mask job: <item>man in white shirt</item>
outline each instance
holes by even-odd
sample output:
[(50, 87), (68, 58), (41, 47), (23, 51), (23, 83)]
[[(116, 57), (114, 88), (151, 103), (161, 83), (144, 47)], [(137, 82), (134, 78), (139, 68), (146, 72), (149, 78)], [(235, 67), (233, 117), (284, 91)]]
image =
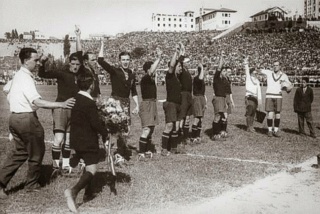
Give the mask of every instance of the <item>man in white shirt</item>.
[(270, 70), (262, 69), (260, 71), (261, 73), (266, 75), (267, 77), (267, 83), (266, 98), (265, 109), (268, 114), (267, 116), (268, 136), (270, 137), (274, 136), (276, 137), (280, 137), (279, 131), (280, 119), (280, 113), (282, 109), (282, 88), (281, 84), (284, 82), (290, 83), (290, 82), (287, 75), (280, 70), (280, 65), (279, 61), (275, 61), (274, 64), (274, 71)]
[(13, 136), (14, 148), (11, 154), (7, 158), (0, 170), (0, 199), (6, 199), (7, 195), (4, 190), (11, 179), (23, 163), (28, 159), (28, 170), (25, 188), (29, 191), (37, 191), (39, 188), (38, 180), (40, 176), (40, 171), (43, 158), (45, 151), (44, 134), (44, 130), (38, 119), (36, 112), (37, 108), (47, 108), (51, 109), (56, 108), (72, 108), (75, 101), (73, 97), (63, 102), (51, 102), (42, 99), (36, 88), (34, 78), (37, 65), (43, 66), (46, 60), (46, 56), (39, 57), (36, 50), (32, 48), (22, 48), (19, 55), (22, 64), (20, 69), (13, 78), (8, 94), (7, 98), (9, 102), (11, 114), (9, 118), (9, 129)]

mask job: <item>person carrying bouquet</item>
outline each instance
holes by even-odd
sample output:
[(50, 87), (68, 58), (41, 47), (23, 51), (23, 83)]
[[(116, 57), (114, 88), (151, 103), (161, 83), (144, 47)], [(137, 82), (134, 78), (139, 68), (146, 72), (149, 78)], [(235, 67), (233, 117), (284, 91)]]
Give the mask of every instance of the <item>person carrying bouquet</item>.
[(85, 188), (85, 191), (83, 201), (88, 201), (94, 197), (91, 187), (91, 183), (97, 170), (97, 164), (99, 161), (99, 134), (101, 135), (103, 140), (107, 139), (108, 132), (103, 123), (100, 116), (99, 116), (95, 101), (90, 94), (94, 89), (94, 79), (90, 73), (85, 72), (78, 75), (77, 84), (80, 90), (75, 97), (76, 101), (71, 113), (70, 146), (75, 152), (70, 160), (71, 167), (76, 167), (81, 158), (84, 161), (85, 169), (79, 180), (73, 187), (66, 189), (64, 193), (67, 201), (68, 208), (73, 212), (78, 213), (77, 208), (75, 203), (77, 195), (80, 191)]
[[(131, 61), (131, 57), (129, 52), (121, 52), (119, 55), (120, 67), (114, 67), (104, 60), (103, 56), (104, 48), (104, 43), (101, 39), (101, 44), (100, 51), (98, 57), (98, 62), (100, 66), (110, 74), (111, 85), (112, 87), (111, 97), (115, 99), (115, 100), (119, 100), (122, 108), (129, 117), (130, 115), (130, 101), (129, 97), (131, 92), (132, 97), (136, 105), (132, 113), (137, 115), (139, 111), (139, 104), (137, 92), (136, 87), (136, 79), (135, 75), (129, 67)], [(125, 159), (129, 160), (131, 155), (131, 151), (129, 149), (127, 145), (126, 139), (124, 137), (123, 133), (119, 133), (117, 143), (118, 151), (117, 151), (120, 155), (124, 156)], [(130, 132), (130, 128), (131, 120), (129, 119), (128, 129), (128, 133)]]

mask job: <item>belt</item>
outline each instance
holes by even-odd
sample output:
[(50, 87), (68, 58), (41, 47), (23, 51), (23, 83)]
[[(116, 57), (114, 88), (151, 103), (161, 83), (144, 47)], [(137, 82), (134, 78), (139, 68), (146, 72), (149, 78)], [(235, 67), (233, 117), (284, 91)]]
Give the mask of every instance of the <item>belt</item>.
[(10, 112), (13, 114), (33, 114), (37, 113), (34, 111), (32, 112)]
[(143, 99), (143, 101), (154, 101), (155, 103), (156, 99), (155, 98), (151, 98), (149, 99)]

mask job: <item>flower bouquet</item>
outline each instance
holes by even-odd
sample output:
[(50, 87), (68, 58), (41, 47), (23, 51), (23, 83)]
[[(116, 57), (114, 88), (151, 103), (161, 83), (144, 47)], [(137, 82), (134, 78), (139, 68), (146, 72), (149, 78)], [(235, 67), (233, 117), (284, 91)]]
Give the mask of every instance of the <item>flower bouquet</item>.
[(109, 99), (103, 99), (98, 101), (97, 104), (99, 114), (101, 117), (103, 121), (105, 126), (110, 134), (124, 133), (128, 132), (128, 126), (129, 122), (128, 109), (122, 108), (120, 103), (121, 102), (112, 98), (107, 98)]

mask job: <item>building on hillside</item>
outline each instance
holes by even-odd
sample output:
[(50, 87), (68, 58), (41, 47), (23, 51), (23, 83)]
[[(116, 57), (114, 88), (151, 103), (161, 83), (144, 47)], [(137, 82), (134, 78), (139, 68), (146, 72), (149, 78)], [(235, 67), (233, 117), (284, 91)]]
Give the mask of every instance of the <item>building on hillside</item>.
[(310, 20), (315, 19), (320, 19), (320, 0), (304, 0), (304, 16), (308, 19)]
[(152, 31), (169, 32), (194, 31), (195, 29), (195, 21), (194, 12), (192, 11), (186, 11), (184, 15), (180, 15), (160, 14), (152, 14)]
[(23, 39), (30, 40), (28, 39), (32, 40), (32, 33), (28, 32), (24, 32), (23, 35)]
[(35, 30), (34, 33), (35, 39), (40, 40), (44, 40), (48, 39), (48, 36), (47, 36), (38, 30)]
[(200, 8), (200, 14), (202, 14), (198, 17), (196, 17), (196, 30), (225, 30), (236, 24), (236, 21), (234, 15), (237, 11), (225, 8), (217, 9)]
[(288, 13), (279, 7), (272, 7), (265, 10), (259, 12), (249, 17), (252, 19), (252, 22), (268, 21), (273, 20), (284, 21), (286, 14)]
[(89, 34), (89, 40), (101, 40), (108, 39), (110, 36), (106, 34), (102, 33), (100, 34)]

